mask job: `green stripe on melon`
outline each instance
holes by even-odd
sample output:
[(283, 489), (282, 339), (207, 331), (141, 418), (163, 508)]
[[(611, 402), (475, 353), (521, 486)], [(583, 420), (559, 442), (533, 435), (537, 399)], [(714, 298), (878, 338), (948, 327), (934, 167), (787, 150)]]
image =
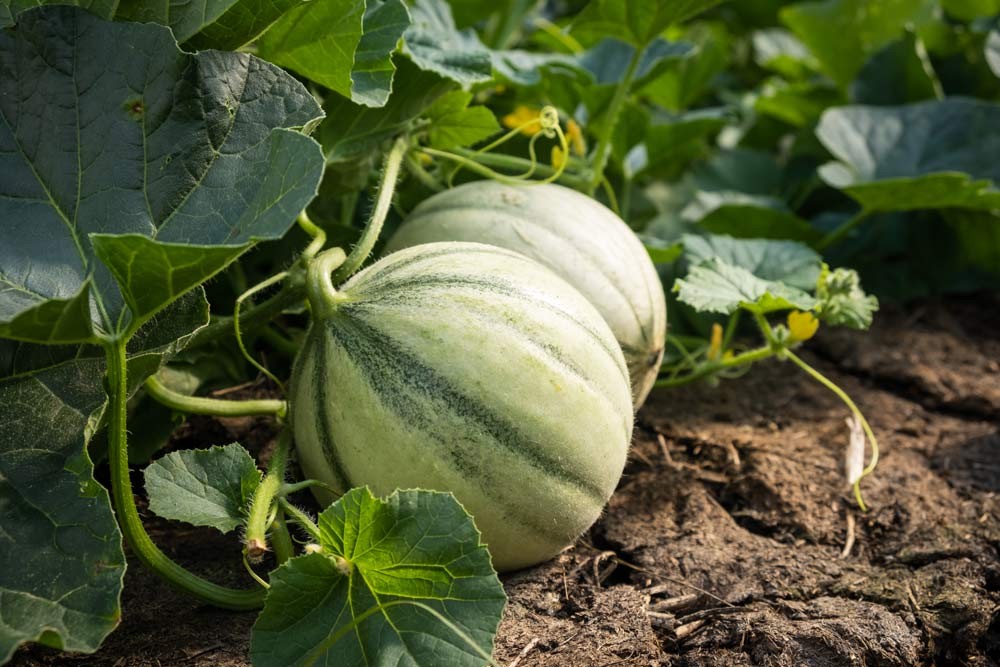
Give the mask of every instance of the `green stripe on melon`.
[(387, 243), (386, 253), (420, 244), (443, 241), (466, 241), (490, 244), (522, 253), (552, 269), (586, 296), (607, 321), (624, 352), (631, 378), (634, 404), (637, 409), (651, 390), (661, 364), (666, 333), (666, 302), (660, 279), (641, 242), (626, 224), (604, 205), (578, 192), (556, 185), (511, 186), (493, 181), (480, 181), (465, 184), (432, 196), (417, 207)]
[[(366, 484), (382, 496), (398, 488), (427, 488), (452, 492), (473, 515), (498, 569), (513, 569), (541, 562), (570, 544), (596, 520), (622, 473), (631, 434), (632, 406), (625, 360), (608, 326), (590, 303), (554, 273), (520, 254), (480, 244), (442, 243), (416, 247), (388, 256), (345, 283), (330, 314), (313, 322), (298, 358), (290, 392), (292, 420), (300, 462), (306, 474), (341, 491)], [(318, 493), (322, 502), (333, 500), (331, 494)]]

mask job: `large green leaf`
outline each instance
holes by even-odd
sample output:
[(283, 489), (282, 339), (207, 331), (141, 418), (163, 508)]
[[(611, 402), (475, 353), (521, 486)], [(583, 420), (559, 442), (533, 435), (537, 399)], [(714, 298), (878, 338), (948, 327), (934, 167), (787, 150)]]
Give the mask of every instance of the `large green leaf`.
[(752, 40), (755, 61), (762, 67), (776, 71), (788, 79), (803, 79), (818, 69), (818, 63), (815, 58), (801, 41), (788, 31), (778, 28), (773, 28), (754, 32)]
[(680, 301), (689, 305), (702, 312), (730, 314), (741, 308), (761, 314), (790, 309), (811, 310), (818, 302), (805, 292), (780, 282), (762, 280), (746, 269), (731, 264), (716, 257), (691, 268), (685, 278), (678, 279), (674, 287)]
[[(118, 622), (120, 591), (125, 564), (121, 540), (106, 491), (93, 478), (93, 467), (86, 448), (97, 427), (106, 399), (101, 380), (104, 374), (103, 350), (95, 346), (55, 346), (0, 340), (0, 495), (0, 649), (0, 663), (21, 643), (36, 641), (71, 651), (93, 652)], [(208, 304), (200, 288), (173, 302), (159, 317), (140, 330), (129, 342), (130, 393), (170, 355), (176, 352), (208, 319)]]
[(943, 98), (943, 92), (924, 44), (914, 32), (908, 30), (902, 38), (889, 44), (874, 54), (865, 64), (850, 88), (851, 98), (855, 103), (877, 105), (894, 105)]
[(779, 282), (804, 291), (814, 291), (820, 274), (822, 263), (821, 257), (809, 247), (797, 242), (775, 240), (737, 239), (724, 235), (709, 235), (705, 236), (685, 235), (682, 239), (685, 255), (690, 264), (701, 264), (717, 257), (730, 265), (744, 269), (760, 279), (769, 282)]
[(996, 159), (1000, 146), (1000, 135), (996, 132), (1000, 119), (1000, 105), (966, 98), (950, 98), (945, 100), (895, 107), (854, 106), (831, 109), (825, 113), (817, 129), (818, 138), (840, 162), (824, 165), (819, 172), (826, 182), (843, 190), (869, 211), (887, 211), (950, 207), (988, 209), (1000, 208), (1000, 193), (994, 185), (1000, 181), (1000, 163)]
[(48, 4), (62, 4), (79, 6), (86, 9), (96, 15), (110, 20), (114, 16), (119, 4), (119, 0), (0, 0), (0, 27), (4, 27), (13, 23), (13, 18), (23, 11)]
[(718, 24), (703, 24), (695, 23), (680, 35), (684, 42), (694, 44), (697, 50), (692, 57), (672, 62), (670, 67), (646, 82), (641, 92), (653, 102), (673, 112), (680, 112), (691, 108), (710, 89), (713, 82), (725, 69), (729, 62), (731, 49), (731, 37), (725, 28)]
[(573, 33), (585, 39), (596, 39), (602, 37), (615, 37), (640, 48), (644, 47), (670, 26), (692, 17), (724, 1), (720, 0), (593, 0), (574, 22)]
[[(93, 429), (93, 418), (106, 399), (101, 384), (103, 364), (100, 359), (75, 360), (71, 358), (34, 374), (8, 377), (0, 383), (0, 528), (0, 662), (6, 661), (20, 643), (36, 642), (71, 651), (92, 652), (116, 626), (120, 617), (119, 600), (125, 564), (119, 533), (106, 491), (92, 478), (93, 466), (85, 448)], [(0, 346), (11, 352), (12, 341), (0, 341)]]
[(394, 72), (391, 56), (403, 32), (410, 24), (409, 13), (401, 0), (314, 0), (288, 13), (269, 30), (257, 44), (261, 57), (289, 68), (357, 103), (373, 107), (383, 106), (390, 94)]
[(319, 552), (290, 560), (273, 573), (265, 606), (254, 627), (250, 656), (257, 667), (287, 667), (318, 664), (342, 667), (363, 667), (379, 665), (406, 665), (412, 667), (480, 667), (487, 662), (506, 598), (470, 517), (452, 495), (426, 491), (398, 491), (382, 501), (365, 488), (352, 490), (319, 515)]
[(145, 486), (150, 502), (150, 510), (162, 517), (195, 525), (212, 527), (224, 533), (232, 531), (240, 526), (248, 513), (250, 500), (261, 479), (261, 473), (244, 447), (235, 443), (226, 446), (200, 450), (184, 450), (167, 454), (146, 467), (144, 472)]
[[(315, 193), (322, 170), (322, 156), (316, 143), (293, 129), (313, 124), (321, 112), (303, 87), (277, 67), (245, 54), (215, 52), (181, 53), (167, 28), (153, 25), (107, 22), (77, 8), (52, 6), (21, 13), (16, 30), (0, 31), (0, 217), (7, 221), (0, 229), (0, 334), (34, 342), (72, 342), (132, 332), (168, 302), (215, 273), (256, 240), (280, 238)], [(95, 260), (97, 255), (111, 263), (109, 268)]]
[(167, 0), (160, 2), (150, 2), (146, 0), (119, 0), (116, 19), (156, 23), (169, 26), (178, 42), (184, 43), (188, 49), (209, 49), (234, 50), (252, 41), (289, 10), (302, 4), (305, 0), (197, 0), (193, 1)]
[(886, 44), (900, 37), (907, 25), (918, 25), (932, 18), (936, 4), (935, 0), (822, 0), (794, 4), (782, 10), (781, 19), (809, 49), (817, 58), (822, 69), (844, 89), (848, 86), (869, 57)]
[(714, 234), (727, 234), (738, 238), (783, 239), (812, 242), (820, 240), (821, 234), (806, 221), (794, 214), (781, 199), (772, 196), (749, 194), (736, 191), (702, 191), (697, 193), (693, 201), (683, 209), (682, 215), (685, 219), (698, 223), (706, 230)]
[(412, 8), (412, 23), (404, 35), (404, 50), (418, 67), (451, 80), (466, 88), (473, 84), (490, 80), (492, 76), (492, 54), (482, 43), (473, 29), (457, 30), (449, 5), (443, 0), (416, 0)]
[(441, 96), (454, 88), (454, 84), (431, 72), (420, 70), (405, 57), (397, 57), (395, 61), (398, 72), (393, 93), (386, 104), (379, 108), (369, 108), (361, 106), (339, 96), (329, 96), (324, 105), (326, 116), (317, 133), (329, 162), (349, 162), (362, 158), (366, 158), (386, 140), (405, 130), (410, 122), (419, 116)]

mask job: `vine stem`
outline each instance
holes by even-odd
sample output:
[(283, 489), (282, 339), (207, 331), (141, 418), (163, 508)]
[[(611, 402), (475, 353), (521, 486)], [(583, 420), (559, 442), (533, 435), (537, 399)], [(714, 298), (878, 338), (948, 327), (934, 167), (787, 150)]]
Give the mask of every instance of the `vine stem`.
[(145, 389), (150, 396), (163, 405), (174, 410), (191, 414), (209, 415), (227, 417), (270, 415), (283, 418), (287, 411), (286, 401), (271, 399), (245, 400), (225, 400), (185, 395), (169, 389), (154, 375), (145, 380)]
[(291, 437), (289, 429), (285, 429), (280, 433), (265, 476), (256, 489), (252, 498), (244, 541), (245, 554), (254, 562), (259, 561), (268, 550), (267, 539), (267, 532), (270, 526), (276, 496), (284, 484)]
[[(532, 168), (532, 162), (524, 158), (500, 153), (483, 153), (465, 148), (458, 147), (453, 149), (455, 155), (472, 159), (483, 165), (519, 171), (526, 171)], [(556, 181), (564, 183), (576, 189), (586, 187), (588, 180), (567, 170), (558, 175), (556, 169), (544, 164), (534, 164), (534, 173), (545, 178), (556, 177)], [(450, 158), (450, 154), (445, 156)]]
[(843, 239), (847, 234), (873, 214), (873, 211), (863, 208), (859, 212), (830, 232), (817, 242), (815, 246), (815, 250), (823, 250)]
[(634, 51), (623, 77), (616, 89), (608, 108), (606, 122), (599, 137), (593, 160), (593, 172), (588, 186), (588, 194), (593, 195), (604, 177), (604, 173), (611, 154), (613, 134), (643, 53), (645, 49), (639, 48)]
[(318, 527), (314, 521), (303, 511), (291, 503), (285, 497), (279, 498), (280, 509), (286, 513), (289, 519), (299, 524), (309, 535), (314, 540), (318, 542), (320, 539), (320, 532)]
[(406, 137), (400, 137), (396, 140), (385, 161), (379, 186), (379, 190), (371, 216), (358, 242), (344, 261), (336, 271), (332, 279), (335, 284), (345, 280), (358, 270), (369, 256), (377, 241), (391, 205), (401, 165), (408, 149)]
[(657, 381), (653, 387), (673, 387), (682, 386), (696, 381), (725, 369), (752, 363), (775, 356), (775, 351), (769, 345), (736, 355), (727, 359), (722, 359), (714, 363), (706, 363), (690, 374), (677, 378), (669, 378)]
[(106, 348), (107, 382), (109, 397), (109, 459), (112, 495), (119, 524), (125, 538), (135, 554), (144, 565), (179, 589), (216, 606), (236, 610), (251, 610), (263, 606), (265, 589), (238, 590), (224, 587), (208, 581), (190, 572), (172, 560), (157, 547), (144, 528), (135, 503), (128, 466), (127, 415), (127, 374), (126, 341), (120, 340), (109, 343)]
[(860, 486), (861, 480), (872, 473), (876, 467), (879, 459), (879, 446), (873, 431), (863, 414), (848, 394), (837, 385), (788, 349), (782, 353), (808, 374), (832, 392), (845, 403), (860, 423), (869, 441), (872, 452), (870, 461), (853, 485), (855, 498), (862, 511), (868, 510), (861, 493)]
[[(302, 283), (296, 280), (296, 274), (291, 274), (290, 278), (276, 294), (266, 300), (242, 311), (240, 317), (241, 329), (245, 331), (254, 329), (269, 322), (288, 308), (301, 304), (305, 295)], [(214, 319), (211, 323), (196, 333), (189, 344), (189, 348), (206, 344), (233, 334), (233, 317), (222, 316)]]

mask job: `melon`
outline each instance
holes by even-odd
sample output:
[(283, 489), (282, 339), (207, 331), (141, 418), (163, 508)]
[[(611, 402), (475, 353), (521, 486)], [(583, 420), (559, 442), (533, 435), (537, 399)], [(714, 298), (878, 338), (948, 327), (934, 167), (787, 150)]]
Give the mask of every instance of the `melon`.
[(630, 373), (635, 409), (643, 403), (656, 379), (662, 361), (666, 332), (666, 304), (663, 288), (651, 259), (634, 232), (611, 210), (584, 194), (555, 184), (514, 186), (491, 181), (476, 181), (438, 193), (417, 206), (386, 244), (387, 253), (423, 243), (450, 241), (479, 242), (510, 249), (537, 260), (573, 285), (593, 304), (609, 324), (624, 353)]
[[(289, 391), (290, 417), (300, 463), (306, 476), (322, 481), (339, 493), (364, 485), (383, 496), (401, 487), (452, 492), (474, 518), (499, 570), (515, 569), (545, 561), (576, 540), (598, 517), (622, 474), (630, 441), (633, 419), (629, 377), (622, 352), (606, 322), (586, 298), (547, 268), (519, 253), (483, 244), (451, 242), (419, 245), (387, 256), (351, 278), (338, 290), (310, 289), (313, 319), (296, 362)], [(319, 501), (329, 504), (336, 495), (320, 489)]]

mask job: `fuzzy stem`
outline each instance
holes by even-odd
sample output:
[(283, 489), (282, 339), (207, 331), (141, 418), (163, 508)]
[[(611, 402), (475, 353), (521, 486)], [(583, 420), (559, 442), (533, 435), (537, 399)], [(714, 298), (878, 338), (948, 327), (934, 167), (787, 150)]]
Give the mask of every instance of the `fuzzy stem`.
[(379, 186), (378, 195), (370, 218), (358, 242), (346, 259), (336, 271), (332, 279), (334, 284), (338, 284), (354, 274), (368, 258), (378, 239), (383, 225), (391, 205), (401, 165), (408, 149), (408, 144), (403, 136), (396, 140), (385, 161)]
[(273, 548), (278, 565), (281, 565), (294, 556), (294, 546), (286, 523), (284, 511), (279, 509), (276, 513), (271, 532)]
[(185, 395), (169, 389), (154, 375), (145, 380), (145, 390), (155, 400), (165, 406), (183, 413), (228, 417), (270, 415), (283, 418), (288, 410), (285, 401), (270, 399), (244, 400), (225, 400)]
[(307, 294), (314, 318), (323, 318), (331, 312), (338, 297), (338, 293), (333, 284), (333, 271), (342, 265), (347, 258), (342, 248), (331, 248), (321, 253), (310, 263), (307, 278)]
[(320, 539), (320, 532), (318, 527), (314, 521), (303, 511), (284, 498), (279, 498), (280, 509), (286, 513), (289, 519), (300, 525), (309, 535), (314, 540), (318, 542)]
[(259, 561), (268, 550), (267, 536), (276, 496), (284, 483), (291, 436), (290, 431), (286, 429), (278, 436), (277, 444), (271, 458), (266, 475), (257, 487), (252, 498), (244, 542), (244, 550), (251, 561)]
[(127, 420), (127, 365), (125, 341), (116, 341), (109, 344), (106, 349), (109, 423), (108, 430), (109, 445), (108, 449), (112, 494), (117, 518), (123, 534), (138, 559), (147, 567), (179, 589), (216, 606), (237, 610), (253, 610), (263, 605), (264, 589), (238, 590), (220, 586), (195, 575), (173, 561), (156, 546), (146, 531), (139, 516), (133, 495), (128, 465)]
[(785, 350), (784, 355), (812, 377), (832, 392), (845, 403), (860, 423), (869, 441), (872, 452), (870, 461), (853, 485), (854, 494), (861, 511), (867, 511), (867, 507), (863, 499), (860, 488), (860, 483), (863, 478), (871, 474), (876, 468), (879, 458), (879, 446), (873, 431), (863, 414), (849, 395), (833, 382), (799, 357), (789, 350)]
[[(286, 309), (302, 303), (304, 296), (301, 281), (290, 280), (285, 283), (280, 290), (267, 300), (242, 311), (240, 318), (241, 331), (251, 331), (268, 323), (280, 314)], [(233, 334), (234, 322), (232, 317), (221, 316), (213, 318), (212, 322), (194, 335), (188, 347), (194, 347), (210, 343), (224, 338)]]

